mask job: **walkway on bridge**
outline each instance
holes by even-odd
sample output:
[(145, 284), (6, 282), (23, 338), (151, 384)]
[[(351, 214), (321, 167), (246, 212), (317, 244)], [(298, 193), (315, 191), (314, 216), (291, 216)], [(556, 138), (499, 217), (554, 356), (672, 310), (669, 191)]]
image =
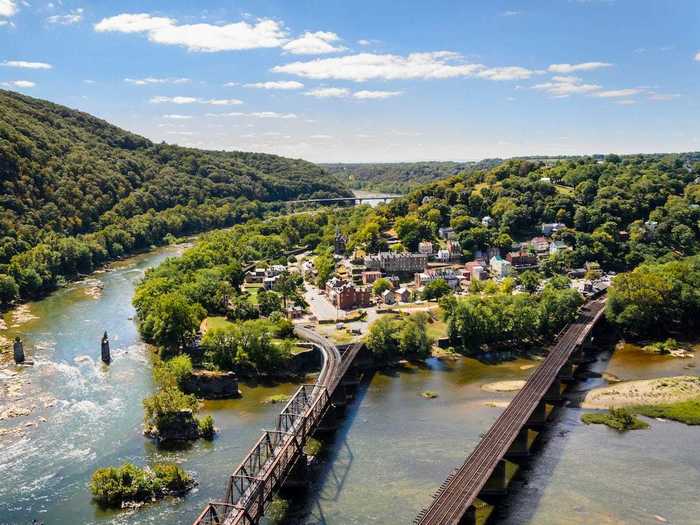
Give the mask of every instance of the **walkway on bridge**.
[(451, 474), (439, 489), (429, 507), (421, 512), (414, 522), (418, 525), (459, 525), (474, 522), (474, 511), (473, 504), (505, 457), (521, 431), (547, 396), (553, 386), (559, 391), (558, 376), (571, 357), (574, 351), (582, 345), (601, 316), (604, 309), (605, 299), (597, 299), (587, 303), (581, 310), (579, 316), (558, 338), (556, 343), (546, 358), (530, 377), (463, 464)]
[(267, 506), (300, 460), (304, 460), (303, 448), (308, 437), (312, 436), (332, 406), (332, 398), (361, 348), (361, 343), (349, 346), (342, 356), (337, 347), (324, 337), (307, 328), (296, 326), (294, 331), (297, 336), (310, 342), (320, 349), (323, 355), (323, 367), (315, 384), (301, 386), (279, 414), (275, 430), (265, 430), (257, 442), (230, 477), (224, 501), (209, 503), (193, 525), (257, 525), (261, 519)]

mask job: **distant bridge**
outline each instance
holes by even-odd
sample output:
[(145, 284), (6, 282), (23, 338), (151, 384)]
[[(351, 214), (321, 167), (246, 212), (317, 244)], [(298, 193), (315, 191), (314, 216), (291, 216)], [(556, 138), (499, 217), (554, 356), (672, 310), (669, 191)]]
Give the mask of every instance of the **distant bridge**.
[(590, 301), (583, 307), (577, 319), (562, 333), (546, 358), (530, 377), (463, 464), (452, 473), (439, 489), (429, 507), (423, 510), (413, 523), (417, 525), (475, 525), (477, 521), (476, 500), (502, 495), (506, 492), (509, 481), (506, 459), (527, 456), (532, 440), (532, 427), (538, 428), (546, 422), (551, 408), (548, 404), (559, 400), (563, 390), (562, 382), (573, 378), (573, 362), (580, 358), (584, 343), (604, 312), (605, 298)]
[(210, 502), (195, 521), (193, 525), (257, 525), (273, 497), (298, 468), (302, 472), (306, 459), (303, 449), (307, 439), (320, 429), (323, 421), (337, 403), (344, 403), (346, 396), (342, 383), (362, 347), (361, 343), (350, 345), (342, 355), (337, 347), (325, 338), (309, 329), (298, 326), (294, 330), (297, 336), (310, 342), (321, 350), (323, 357), (323, 367), (316, 383), (312, 385), (302, 385), (279, 414), (275, 430), (265, 430), (254, 446), (229, 478), (224, 501)]
[(346, 202), (354, 204), (360, 204), (365, 201), (380, 202), (388, 202), (396, 198), (401, 197), (401, 195), (394, 196), (361, 197), (354, 196), (350, 197), (325, 198), (311, 199), (300, 199), (298, 200), (282, 201), (286, 204), (330, 204)]

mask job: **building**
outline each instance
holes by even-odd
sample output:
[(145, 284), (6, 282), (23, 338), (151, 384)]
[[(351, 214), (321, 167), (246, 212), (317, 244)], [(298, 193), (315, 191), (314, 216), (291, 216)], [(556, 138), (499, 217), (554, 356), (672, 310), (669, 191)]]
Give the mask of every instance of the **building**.
[(422, 271), (426, 268), (428, 261), (428, 257), (426, 254), (405, 252), (401, 253), (387, 252), (380, 252), (379, 254), (367, 256), (364, 260), (365, 265), (368, 270), (375, 270), (387, 272), (417, 272)]
[(490, 261), (490, 267), (492, 272), (496, 278), (503, 278), (509, 276), (512, 272), (512, 264), (508, 261), (499, 257), (492, 257)]
[(456, 288), (459, 283), (459, 278), (456, 272), (451, 268), (437, 268), (435, 269), (429, 269), (424, 272), (416, 273), (414, 276), (414, 282), (417, 287), (421, 287), (438, 279), (444, 279), (451, 288)]
[(392, 290), (385, 290), (381, 295), (382, 300), (384, 304), (395, 304), (396, 302), (396, 295), (394, 291)]
[(477, 259), (469, 262), (465, 265), (465, 275), (467, 279), (472, 280), (483, 280), (488, 279), (488, 275), (485, 270), (486, 266), (486, 261), (481, 259)]
[(548, 236), (562, 229), (566, 228), (566, 225), (563, 223), (543, 223), (541, 228), (543, 235)]
[(265, 276), (266, 269), (262, 268), (256, 268), (247, 272), (244, 279), (246, 283), (262, 283)]
[(347, 242), (347, 237), (341, 234), (339, 228), (336, 228), (336, 232), (334, 242), (334, 253), (338, 255), (342, 255), (346, 252)]
[(506, 259), (516, 269), (520, 269), (536, 267), (538, 264), (538, 260), (536, 256), (526, 252), (520, 251), (518, 252), (511, 252), (507, 254)]
[(540, 237), (535, 237), (530, 241), (530, 245), (538, 255), (543, 255), (549, 253), (549, 240), (543, 236), (538, 236)]
[(561, 241), (552, 241), (549, 245), (549, 255), (553, 255), (563, 250), (569, 249), (565, 242)]
[(450, 239), (454, 238), (455, 234), (454, 229), (450, 227), (440, 227), (438, 231), (439, 237), (443, 239)]
[(482, 218), (481, 223), (483, 226), (489, 228), (495, 225), (495, 221), (492, 217), (488, 216), (486, 216)]
[(326, 291), (329, 299), (334, 306), (339, 309), (347, 310), (359, 307), (368, 307), (371, 303), (371, 293), (369, 289), (364, 287), (358, 287), (351, 283), (335, 277), (326, 282)]
[(422, 241), (421, 243), (420, 241), (418, 248), (418, 252), (421, 254), (427, 255), (429, 256), (433, 254), (433, 246), (432, 242), (428, 241)]
[(279, 275), (273, 275), (275, 276), (270, 276), (264, 277), (262, 281), (263, 287), (265, 290), (270, 291), (268, 290), (273, 290), (276, 283), (279, 277)]
[(438, 261), (446, 263), (450, 261), (450, 253), (448, 250), (444, 249), (439, 249), (436, 255), (436, 258)]
[(369, 270), (367, 271), (363, 271), (361, 275), (362, 277), (362, 282), (365, 286), (373, 283), (377, 280), (382, 277), (382, 272), (373, 270)]
[(447, 243), (447, 250), (449, 254), (449, 260), (452, 261), (457, 261), (457, 262), (461, 261), (462, 255), (462, 249), (459, 241), (455, 240), (448, 240)]
[(410, 302), (410, 291), (405, 287), (401, 287), (394, 291), (396, 300), (403, 303)]

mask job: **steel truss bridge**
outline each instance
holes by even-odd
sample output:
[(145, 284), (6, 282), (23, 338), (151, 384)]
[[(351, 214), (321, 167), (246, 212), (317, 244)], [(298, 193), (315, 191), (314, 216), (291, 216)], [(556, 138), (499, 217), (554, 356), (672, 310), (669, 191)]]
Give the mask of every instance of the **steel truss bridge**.
[(580, 349), (601, 317), (606, 299), (600, 298), (588, 302), (581, 310), (578, 318), (557, 337), (556, 343), (546, 358), (531, 376), (462, 465), (453, 471), (437, 491), (431, 504), (419, 514), (413, 523), (417, 525), (471, 525), (476, 523), (475, 499), (483, 495), (504, 493), (507, 486), (505, 458), (528, 454), (528, 428), (545, 422), (548, 414), (546, 402), (558, 399), (562, 392), (561, 381), (573, 377), (569, 366), (573, 355)]
[(321, 350), (323, 357), (323, 367), (316, 383), (302, 385), (278, 415), (275, 430), (264, 430), (261, 436), (228, 480), (225, 497), (222, 501), (210, 502), (195, 521), (193, 525), (257, 525), (261, 519), (267, 506), (298, 463), (305, 460), (303, 449), (307, 439), (317, 431), (325, 417), (333, 407), (336, 392), (344, 389), (338, 389), (361, 348), (361, 343), (349, 346), (342, 355), (336, 346), (325, 338), (309, 329), (297, 326), (295, 332), (297, 336), (310, 342)]

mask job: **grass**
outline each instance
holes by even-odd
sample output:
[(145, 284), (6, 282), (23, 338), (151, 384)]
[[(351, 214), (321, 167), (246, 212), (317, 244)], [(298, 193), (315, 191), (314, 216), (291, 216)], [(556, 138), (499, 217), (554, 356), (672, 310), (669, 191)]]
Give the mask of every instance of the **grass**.
[(567, 186), (559, 184), (554, 185), (558, 193), (565, 196), (570, 196), (574, 195), (574, 188)]
[(218, 329), (233, 325), (233, 323), (228, 320), (223, 316), (212, 316), (204, 319), (201, 325), (201, 329), (203, 333), (210, 329)]
[(318, 456), (323, 446), (321, 442), (314, 438), (309, 438), (306, 443), (304, 447), (304, 453), (309, 456)]
[(425, 398), (426, 399), (434, 399), (440, 396), (439, 395), (438, 393), (434, 391), (429, 390), (421, 393), (421, 397)]
[(645, 422), (640, 420), (629, 410), (622, 408), (610, 408), (607, 413), (588, 413), (581, 416), (582, 423), (588, 424), (603, 424), (613, 429), (623, 432), (630, 430), (644, 429), (650, 426)]
[(697, 399), (673, 403), (654, 405), (650, 405), (633, 407), (633, 411), (638, 414), (653, 418), (659, 418), (671, 420), (683, 423), (689, 425), (700, 425), (700, 398)]

